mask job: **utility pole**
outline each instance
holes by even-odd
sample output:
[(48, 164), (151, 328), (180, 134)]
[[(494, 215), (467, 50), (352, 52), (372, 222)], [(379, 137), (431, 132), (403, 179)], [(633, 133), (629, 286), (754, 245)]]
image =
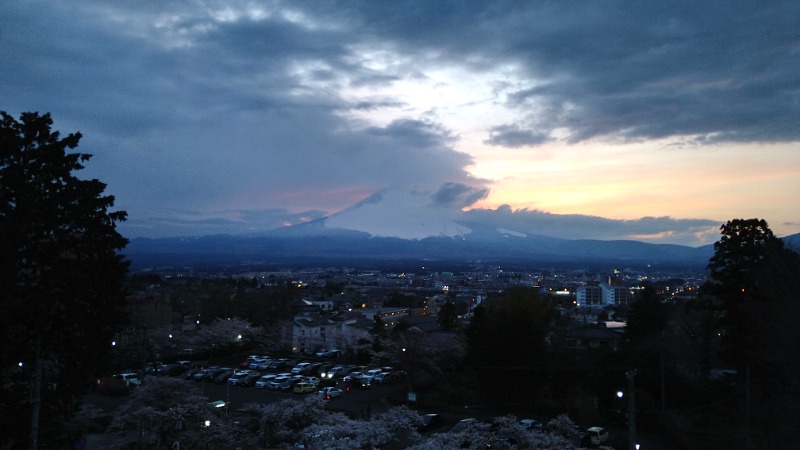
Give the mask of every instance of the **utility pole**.
[(637, 372), (635, 368), (627, 371), (625, 375), (628, 380), (629, 384), (628, 409), (629, 441), (629, 450), (636, 450), (636, 422), (635, 399), (635, 387), (634, 378)]
[(41, 335), (37, 338), (36, 359), (31, 389), (31, 417), (30, 440), (30, 450), (38, 450), (40, 412), (41, 408), (42, 397), (41, 388), (42, 390), (43, 366)]

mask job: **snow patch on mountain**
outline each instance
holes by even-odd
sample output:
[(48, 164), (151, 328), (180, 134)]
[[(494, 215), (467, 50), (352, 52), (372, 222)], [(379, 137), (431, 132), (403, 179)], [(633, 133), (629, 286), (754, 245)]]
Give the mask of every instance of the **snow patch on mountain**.
[(325, 228), (344, 229), (366, 232), (375, 237), (392, 237), (417, 240), (432, 237), (457, 237), (469, 234), (472, 230), (456, 221), (462, 211), (456, 208), (437, 206), (431, 199), (431, 193), (417, 189), (407, 190), (394, 189), (382, 191), (347, 209), (326, 218)]
[(497, 228), (496, 231), (501, 234), (504, 235), (508, 236), (523, 237), (521, 238), (527, 237), (527, 234), (520, 232), (503, 228)]

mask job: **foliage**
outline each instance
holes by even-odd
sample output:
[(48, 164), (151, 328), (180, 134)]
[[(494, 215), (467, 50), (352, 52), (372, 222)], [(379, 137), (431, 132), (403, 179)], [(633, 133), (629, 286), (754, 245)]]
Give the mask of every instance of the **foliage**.
[(628, 314), (628, 318), (625, 330), (625, 336), (627, 340), (640, 343), (645, 342), (656, 342), (660, 340), (668, 325), (668, 308), (665, 304), (661, 302), (654, 288), (647, 286), (635, 297)]
[(395, 442), (416, 442), (421, 438), (412, 426), (418, 421), (418, 414), (405, 407), (396, 407), (374, 417), (360, 420), (350, 418), (344, 415), (330, 415), (337, 420), (326, 420), (322, 423), (316, 423), (303, 430), (300, 440), (308, 448), (340, 449), (344, 450), (356, 448), (377, 448)]
[(717, 302), (716, 306), (726, 312), (724, 319), (727, 356), (741, 368), (746, 360), (757, 357), (765, 343), (758, 333), (766, 326), (754, 321), (761, 311), (773, 308), (783, 301), (791, 301), (784, 295), (774, 296), (776, 286), (791, 287), (800, 267), (797, 253), (784, 248), (783, 242), (774, 235), (764, 220), (752, 219), (734, 219), (721, 226), (722, 237), (714, 246), (715, 252), (708, 265), (710, 272), (709, 281), (702, 286), (702, 295)]
[(331, 424), (343, 419), (345, 417), (340, 413), (328, 413), (324, 407), (324, 400), (315, 395), (305, 397), (302, 401), (290, 399), (267, 405), (255, 404), (247, 405), (246, 409), (258, 414), (262, 427), (259, 431), (259, 440), (267, 442), (269, 448), (275, 448), (281, 444), (293, 444), (302, 440), (302, 431), (313, 424)]
[(562, 415), (552, 420), (548, 425), (548, 431), (522, 428), (517, 418), (513, 416), (503, 416), (495, 418), (491, 423), (476, 422), (463, 430), (432, 434), (414, 446), (409, 447), (410, 450), (435, 450), (500, 448), (515, 449), (566, 450), (579, 448), (580, 435), (574, 423), (566, 416)]
[(371, 331), (375, 336), (384, 336), (386, 333), (386, 324), (382, 319), (378, 311), (373, 318), (373, 323)]
[(209, 399), (201, 394), (197, 388), (181, 379), (148, 377), (143, 385), (132, 393), (128, 402), (122, 405), (116, 413), (110, 426), (110, 431), (122, 434), (135, 435), (145, 448), (165, 448), (177, 440), (183, 448), (201, 448), (205, 446), (219, 448), (224, 444), (231, 443), (231, 431), (220, 411), (209, 406)]
[(451, 330), (456, 326), (458, 317), (456, 311), (455, 304), (449, 300), (443, 304), (438, 311), (437, 320), (438, 325), (444, 330)]
[[(467, 363), (475, 369), (482, 397), (499, 401), (510, 401), (531, 400), (535, 394), (535, 387), (541, 385), (542, 369), (546, 361), (546, 347), (545, 338), (554, 313), (546, 300), (541, 299), (536, 289), (516, 288), (506, 292), (504, 297), (485, 302), (474, 310), (474, 316), (466, 332), (467, 344)], [(498, 380), (512, 380), (517, 383), (503, 383)], [(520, 391), (520, 386), (530, 386), (531, 388)]]
[(223, 351), (247, 346), (254, 342), (260, 342), (263, 338), (264, 332), (261, 327), (254, 327), (246, 320), (237, 317), (233, 317), (229, 319), (216, 319), (207, 324), (201, 324), (195, 335), (186, 335), (183, 337), (185, 346), (206, 350), (211, 349), (217, 351)]
[(566, 416), (560, 416), (548, 424), (548, 431), (521, 428), (517, 418), (512, 416), (497, 417), (492, 423), (478, 423), (459, 432), (442, 432), (421, 436), (416, 430), (416, 425), (419, 421), (418, 413), (403, 406), (390, 408), (386, 412), (370, 417), (352, 418), (342, 413), (326, 410), (323, 401), (313, 395), (300, 400), (289, 399), (269, 405), (250, 404), (246, 408), (249, 412), (257, 414), (260, 425), (257, 440), (260, 446), (271, 448), (317, 448), (349, 450), (355, 448), (407, 448), (417, 450), (438, 449), (481, 449), (495, 447), (514, 449), (533, 448), (546, 450), (575, 449), (580, 436), (574, 423)]
[(800, 312), (800, 255), (783, 247), (783, 242), (774, 235), (764, 220), (752, 219), (734, 219), (721, 227), (722, 237), (715, 245), (715, 253), (709, 262), (710, 278), (702, 290), (705, 299), (710, 299), (710, 304), (722, 312), (721, 326), (725, 355), (736, 366), (739, 382), (749, 395), (743, 397), (742, 411), (746, 411), (745, 422), (751, 422), (754, 441), (765, 446), (780, 447), (796, 440), (796, 425), (793, 418), (800, 414), (800, 382), (796, 379), (800, 369), (796, 356), (800, 350), (800, 334), (795, 320)]
[(463, 364), (463, 359), (465, 352), (465, 346), (460, 336), (449, 333), (443, 333), (432, 336), (413, 328), (398, 334), (398, 337), (390, 348), (392, 354), (386, 361), (397, 361), (402, 369), (406, 374), (409, 383), (413, 385), (420, 377), (424, 373), (436, 376), (440, 375), (444, 372), (452, 372)]
[[(87, 154), (67, 152), (78, 145), (81, 135), (75, 132), (61, 139), (60, 132), (51, 130), (52, 120), (49, 114), (23, 113), (18, 121), (3, 111), (0, 123), (0, 286), (4, 296), (3, 328), (0, 332), (0, 396), (3, 400), (3, 410), (16, 412), (6, 415), (0, 426), (0, 445), (23, 441), (28, 433), (31, 439), (54, 440), (61, 434), (56, 428), (71, 415), (77, 398), (88, 386), (87, 382), (102, 366), (114, 334), (126, 320), (121, 289), (127, 266), (119, 252), (128, 242), (116, 230), (116, 224), (126, 218), (123, 211), (110, 212), (115, 197), (104, 194), (105, 184), (95, 179), (80, 179), (75, 174), (91, 156)], [(33, 424), (42, 426), (40, 433)]]

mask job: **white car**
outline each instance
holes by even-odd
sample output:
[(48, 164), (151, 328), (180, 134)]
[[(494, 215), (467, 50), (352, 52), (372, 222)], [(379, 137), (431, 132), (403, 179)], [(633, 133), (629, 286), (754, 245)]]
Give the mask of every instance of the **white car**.
[(274, 390), (278, 390), (282, 387), (281, 386), (285, 381), (289, 380), (289, 376), (279, 376), (270, 381), (268, 385), (267, 384), (268, 389)]
[(118, 379), (124, 381), (127, 387), (136, 387), (141, 386), (142, 382), (137, 373), (122, 373), (113, 376), (113, 378)]
[(319, 395), (323, 398), (327, 400), (338, 397), (341, 397), (343, 393), (341, 389), (333, 387), (326, 387), (319, 391), (318, 390)]
[(255, 386), (256, 389), (264, 389), (268, 388), (269, 383), (277, 376), (274, 374), (266, 374), (268, 375), (264, 375), (256, 381)]
[(265, 363), (269, 364), (269, 360), (262, 358), (257, 358), (249, 361), (251, 362), (248, 364), (248, 368), (252, 370), (254, 370), (258, 369), (261, 364)]
[(355, 380), (364, 375), (363, 374), (363, 373), (359, 371), (355, 371), (351, 372), (343, 378), (343, 381), (347, 382)]
[(305, 373), (311, 365), (311, 363), (307, 362), (302, 362), (298, 364), (291, 370), (292, 374), (300, 374)]

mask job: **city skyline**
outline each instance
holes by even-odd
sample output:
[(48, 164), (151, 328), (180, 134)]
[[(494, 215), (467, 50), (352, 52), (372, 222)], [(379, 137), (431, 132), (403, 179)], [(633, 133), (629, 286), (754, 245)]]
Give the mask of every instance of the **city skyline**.
[(699, 246), (718, 240), (720, 224), (734, 218), (764, 218), (779, 237), (800, 232), (800, 164), (800, 76), (794, 68), (800, 63), (800, 8), (791, 2), (672, 2), (668, 4), (557, 2), (285, 2), (279, 1), (117, 2), (83, 1), (72, 5), (30, 0), (0, 5), (1, 109), (14, 116), (26, 111), (52, 112), (55, 130), (84, 134), (77, 151), (95, 155), (80, 176), (99, 178), (130, 217), (119, 229), (127, 237), (259, 232), (336, 214), (380, 192), (404, 192), (390, 198), (416, 198), (413, 206), (398, 203), (395, 208), (455, 222), (462, 216), (497, 216), (535, 228), (539, 222), (576, 238), (628, 239)]

